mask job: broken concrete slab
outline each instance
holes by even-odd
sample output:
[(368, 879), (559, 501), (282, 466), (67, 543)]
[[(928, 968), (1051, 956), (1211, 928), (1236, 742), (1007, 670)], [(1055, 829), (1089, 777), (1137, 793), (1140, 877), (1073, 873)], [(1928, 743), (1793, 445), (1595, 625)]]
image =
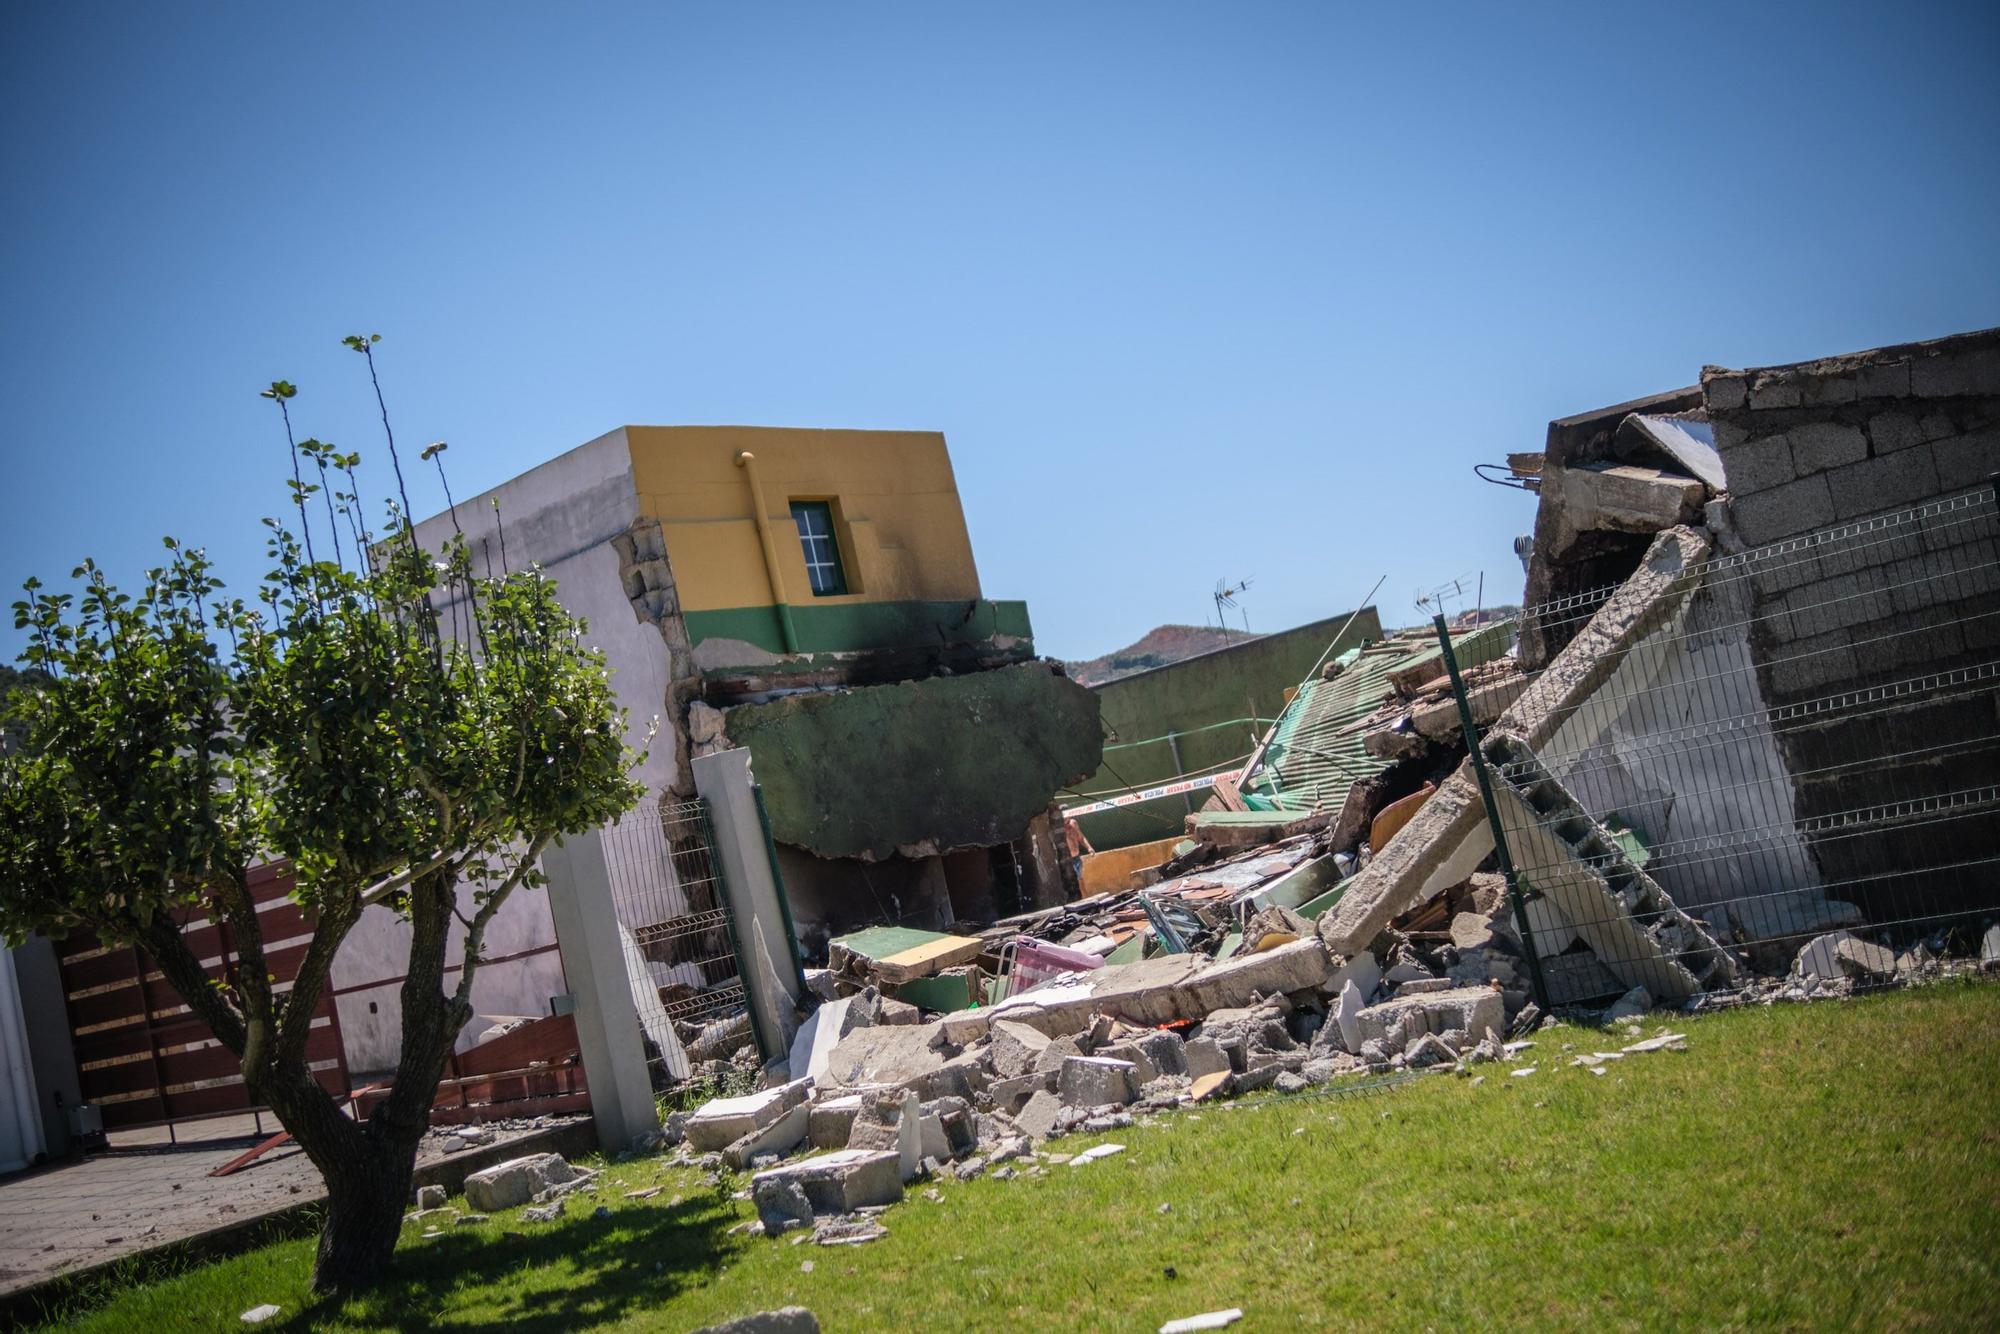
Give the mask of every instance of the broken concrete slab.
[(1034, 1141), (1041, 1141), (1051, 1137), (1064, 1104), (1054, 1092), (1040, 1091), (1031, 1096), (1014, 1117), (1016, 1123), (1024, 1134)]
[(896, 1151), (905, 1181), (912, 1178), (919, 1172), (922, 1159), (921, 1105), (916, 1092), (907, 1089), (879, 1091), (863, 1098), (862, 1107), (852, 1123), (847, 1147), (857, 1150)]
[(1233, 1068), (1229, 1059), (1221, 1046), (1212, 1039), (1202, 1038), (1183, 1043), (1183, 1052), (1187, 1075), (1196, 1079), (1209, 1074), (1229, 1071)]
[(1003, 1020), (994, 1023), (991, 1028), (992, 1047), (989, 1054), (996, 1073), (1004, 1079), (1026, 1075), (1035, 1069), (1037, 1059), (1050, 1043), (1050, 1038), (1039, 1030), (1018, 1022)]
[(1733, 982), (1740, 972), (1736, 959), (1710, 935), (1705, 924), (1681, 910), (1651, 876), (1633, 861), (1622, 843), (1597, 822), (1519, 738), (1497, 733), (1484, 746), (1495, 767), (1493, 788), (1521, 881), (1533, 896), (1550, 901), (1608, 970), (1629, 987), (1643, 987), (1654, 998), (1679, 1002), (1701, 989)]
[(803, 1195), (816, 1215), (847, 1213), (863, 1207), (893, 1203), (903, 1198), (904, 1182), (899, 1155), (891, 1150), (844, 1149), (795, 1161), (757, 1173), (752, 1180), (753, 1199), (761, 1188), (776, 1192), (784, 1185), (794, 1186)]
[(513, 1159), (468, 1176), (463, 1187), (467, 1207), (482, 1213), (490, 1213), (530, 1203), (542, 1191), (570, 1182), (578, 1176), (577, 1172), (559, 1153), (544, 1153)]
[[(1516, 675), (1489, 682), (1467, 691), (1467, 697), (1477, 728), (1490, 727), (1527, 688), (1527, 676)], [(1411, 716), (1411, 724), (1419, 734), (1434, 741), (1446, 742), (1457, 738), (1462, 730), (1462, 720), (1456, 697), (1415, 709)]]
[(1575, 532), (1606, 531), (1642, 534), (1655, 532), (1694, 520), (1707, 500), (1707, 489), (1699, 479), (1653, 467), (1603, 462), (1572, 466), (1561, 471), (1564, 520)]
[(775, 1121), (740, 1138), (721, 1150), (725, 1163), (734, 1170), (743, 1171), (758, 1157), (769, 1154), (782, 1156), (797, 1147), (807, 1136), (810, 1119), (810, 1107), (802, 1102), (784, 1110)]
[(686, 1123), (684, 1131), (688, 1144), (699, 1152), (718, 1151), (743, 1138), (770, 1125), (790, 1109), (804, 1102), (812, 1086), (812, 1080), (799, 1079), (777, 1087), (739, 1096), (713, 1099), (702, 1105)]
[(751, 1314), (697, 1330), (693, 1334), (820, 1334), (820, 1326), (814, 1314), (808, 1309), (794, 1306)]
[(863, 1100), (861, 1094), (847, 1094), (818, 1100), (810, 1104), (807, 1138), (816, 1149), (831, 1149), (845, 1147), (849, 1142), (853, 1124), (861, 1109)]
[(1249, 1005), (1261, 997), (1322, 987), (1331, 970), (1331, 962), (1316, 940), (1306, 939), (1216, 963), (1192, 954), (1166, 955), (1133, 963), (1103, 966), (1078, 984), (1034, 990), (982, 1010), (963, 1012), (940, 1021), (970, 1041), (1000, 1019), (1018, 1022), (1055, 1037), (1081, 1032), (1100, 1014), (1147, 1028), (1183, 1019), (1200, 1019), (1216, 1010)]
[[(1699, 581), (1694, 575), (1711, 544), (1705, 531), (1677, 526), (1658, 534), (1639, 566), (1564, 649), (1503, 712), (1492, 730), (1514, 737), (1531, 749), (1545, 745), (1617, 670), (1627, 650), (1682, 609)], [(1321, 938), (1331, 953), (1345, 958), (1368, 946), (1393, 919), (1467, 879), (1494, 847), (1485, 809), (1469, 760), (1450, 776), (1397, 837), (1349, 881), (1340, 901), (1318, 920)]]
[(1368, 1041), (1378, 1041), (1391, 1050), (1401, 1050), (1424, 1034), (1443, 1034), (1456, 1029), (1467, 1035), (1466, 1042), (1475, 1043), (1489, 1035), (1502, 1036), (1505, 1030), (1505, 1005), (1499, 992), (1486, 987), (1469, 987), (1398, 997), (1363, 1010), (1354, 1016), (1354, 1030), (1361, 1040), (1348, 1050), (1357, 1055)]
[(1845, 975), (1859, 982), (1876, 983), (1893, 980), (1897, 975), (1897, 961), (1894, 952), (1880, 945), (1857, 938), (1851, 938), (1837, 943), (1834, 948), (1835, 957)]
[(1076, 1056), (1065, 1060), (1058, 1074), (1058, 1095), (1065, 1106), (1086, 1108), (1129, 1103), (1136, 1098), (1140, 1083), (1135, 1065), (1131, 1062), (1102, 1057)]

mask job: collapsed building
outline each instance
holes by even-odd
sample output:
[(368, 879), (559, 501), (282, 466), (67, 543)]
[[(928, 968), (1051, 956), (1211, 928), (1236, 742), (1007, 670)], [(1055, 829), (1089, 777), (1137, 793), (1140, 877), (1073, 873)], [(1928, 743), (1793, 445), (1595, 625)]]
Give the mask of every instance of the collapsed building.
[[(737, 952), (702, 819), (692, 816), (694, 758), (737, 747), (750, 754), (787, 919), (780, 935), (806, 958), (823, 958), (833, 937), (869, 924), (940, 927), (1060, 902), (1069, 894), (1052, 811), (1055, 793), (1096, 769), (1101, 753), (1096, 698), (1035, 652), (1026, 605), (984, 597), (944, 436), (927, 432), (628, 426), (612, 431), (417, 526), (418, 542), (435, 551), (462, 530), (476, 568), (539, 566), (603, 655), (651, 798), (606, 835), (624, 956), (648, 1046), (673, 1078), (745, 1047)], [(565, 987), (553, 953), (557, 930), (548, 895), (514, 895), (488, 933), (501, 963), (480, 970), (473, 1003), (482, 1015), (542, 1016)], [(348, 1064), (364, 1070), (392, 1063), (400, 996), (388, 985), (340, 989), (342, 1028), (381, 1049)], [(405, 928), (385, 914), (363, 919), (341, 965), (351, 977), (394, 977)]]
[[(1295, 693), (1243, 769), (1218, 783), (1156, 864), (1124, 868), (1117, 888), (934, 941), (857, 941), (812, 981), (819, 997), (768, 1091), (693, 1112), (669, 1130), (738, 1166), (762, 1167), (753, 1192), (767, 1232), (896, 1195), (923, 1164), (970, 1175), (1032, 1160), (1038, 1141), (1239, 1090), (1301, 1090), (1348, 1073), (1456, 1069), (1505, 1056), (1556, 1007), (1614, 1018), (1648, 1010), (1827, 995), (2000, 962), (2000, 706), (2000, 330), (1789, 366), (1703, 372), (1700, 385), (1550, 423), (1545, 450), (1510, 458), (1510, 479), (1538, 500), (1520, 618), (1476, 616), (1343, 649)], [(1571, 1061), (1591, 1067), (1677, 1042), (1669, 1034)], [(806, 1145), (834, 1151), (781, 1166), (777, 1159)], [(949, 992), (911, 986), (949, 974)]]

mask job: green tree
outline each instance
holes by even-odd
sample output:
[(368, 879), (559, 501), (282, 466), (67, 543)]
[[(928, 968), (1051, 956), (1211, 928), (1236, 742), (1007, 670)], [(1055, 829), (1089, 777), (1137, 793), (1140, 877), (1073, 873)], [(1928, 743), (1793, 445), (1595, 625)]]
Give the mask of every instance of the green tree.
[[(91, 560), (74, 570), (74, 591), (48, 591), (32, 578), (14, 614), (31, 639), (22, 660), (42, 683), (12, 696), (25, 738), (0, 764), (0, 934), (80, 930), (140, 947), (240, 1064), (251, 1097), (269, 1106), (323, 1174), (330, 1197), (313, 1276), (321, 1292), (365, 1286), (388, 1267), (410, 1190), (415, 1154), (448, 1052), (469, 1015), (486, 926), (510, 893), (539, 884), (538, 857), (551, 840), (596, 827), (633, 806), (640, 793), (603, 663), (539, 570), (476, 569), (461, 535), (437, 553), (419, 549), (387, 410), (382, 414), (398, 491), (379, 541), (361, 518), (356, 455), (310, 439), (291, 444), (290, 383), (264, 391), (281, 411), (292, 456), (292, 522), (267, 521), (272, 568), (251, 602), (227, 597), (203, 551), (166, 539), (167, 556), (135, 596), (119, 591)], [(394, 913), (408, 921), (411, 946), (393, 1088), (365, 1121), (352, 1120), (307, 1069), (307, 1034), (339, 945), (367, 912)], [(313, 931), (291, 988), (274, 988), (247, 876), (255, 865), (286, 860)], [(227, 922), (240, 962), (214, 976), (187, 942), (182, 924), (211, 916)], [(455, 934), (463, 943), (464, 968), (447, 983), (446, 952)], [(371, 336), (346, 340), (364, 355), (379, 404)]]

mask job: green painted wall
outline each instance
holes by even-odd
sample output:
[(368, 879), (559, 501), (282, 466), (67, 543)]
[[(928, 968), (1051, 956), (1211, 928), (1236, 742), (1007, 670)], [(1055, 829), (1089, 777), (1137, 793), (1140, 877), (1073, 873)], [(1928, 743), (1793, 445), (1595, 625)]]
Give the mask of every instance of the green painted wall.
[(888, 857), (901, 846), (928, 843), (931, 851), (990, 846), (1018, 838), (1058, 791), (1096, 768), (1101, 759), (1098, 700), (1050, 663), (1030, 662), (990, 670), (832, 692), (803, 694), (727, 710), (727, 736), (751, 750), (753, 770), (764, 789), (775, 839), (825, 857)]
[[(1032, 630), (1024, 601), (975, 601), (844, 602), (825, 605), (793, 604), (791, 611), (801, 653), (854, 652), (887, 648), (981, 642), (1001, 635), (1022, 640), (1024, 652), (1032, 654)], [(684, 613), (690, 641), (697, 645), (708, 639), (741, 640), (771, 653), (785, 652), (777, 609), (770, 605)]]
[[(1285, 690), (1298, 684), (1350, 617), (1345, 613), (1096, 686), (1106, 731), (1105, 765), (1075, 790), (1085, 795), (1169, 781), (1177, 774), (1172, 747), (1163, 737), (1176, 732), (1182, 772), (1192, 774), (1247, 757), (1261, 734), (1282, 708)], [(1180, 833), (1189, 805), (1178, 795), (1081, 817), (1079, 822), (1096, 848), (1123, 847)], [(1334, 653), (1382, 638), (1379, 617), (1372, 606), (1355, 614)], [(1204, 790), (1190, 794), (1197, 809), (1208, 798)]]

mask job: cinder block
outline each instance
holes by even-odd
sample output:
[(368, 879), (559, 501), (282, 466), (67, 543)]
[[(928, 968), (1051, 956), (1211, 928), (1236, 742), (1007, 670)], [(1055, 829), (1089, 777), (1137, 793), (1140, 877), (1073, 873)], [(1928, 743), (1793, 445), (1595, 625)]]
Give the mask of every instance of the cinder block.
[(1942, 492), (1933, 454), (1935, 446), (1923, 445), (1836, 469), (1827, 476), (1837, 519), (1846, 519), (1890, 510), (1906, 508), (1937, 497)]
[(2000, 348), (1984, 348), (1953, 354), (1937, 355), (1918, 359), (1911, 365), (1911, 389), (1916, 396), (1928, 398), (1962, 396), (2000, 396)]
[[(1892, 633), (1882, 633), (1864, 641), (1857, 639), (1852, 649), (1858, 674), (1862, 679), (1877, 680), (1891, 674), (1904, 675), (1912, 672), (1942, 668), (1966, 652), (1965, 641), (1954, 619), (1954, 623), (1915, 627), (1899, 627)], [(1956, 608), (1940, 607), (1922, 615), (1956, 615)]]
[(1877, 571), (1848, 575), (1795, 589), (1786, 596), (1787, 620), (1797, 638), (1806, 638), (1882, 621), (1896, 615), (1892, 599), (1881, 590), (1884, 582)]
[(1722, 453), (1729, 490), (1739, 496), (1767, 490), (1794, 480), (1796, 469), (1788, 437), (1784, 433), (1746, 440)]
[(1748, 400), (1747, 377), (1733, 374), (1708, 374), (1705, 369), (1701, 385), (1705, 403), (1711, 413), (1731, 411), (1744, 407)]
[(1902, 398), (1910, 395), (1910, 363), (1907, 359), (1893, 362), (1872, 364), (1861, 367), (1857, 379), (1858, 394), (1863, 398)]
[(1772, 704), (1790, 703), (1824, 694), (1832, 687), (1856, 679), (1857, 669), (1850, 637), (1844, 630), (1817, 636), (1795, 638), (1779, 629), (1774, 635), (1775, 645), (1770, 661)]
[(1794, 463), (1800, 476), (1861, 461), (1868, 456), (1867, 438), (1859, 427), (1839, 422), (1821, 421), (1804, 423), (1793, 428), (1789, 434)]
[(1869, 420), (1867, 432), (1874, 455), (1881, 456), (1924, 443), (1925, 437), (1915, 416), (1904, 411), (1892, 411), (1878, 414)]
[(1731, 509), (1737, 531), (1748, 544), (1761, 545), (1783, 538), (1811, 532), (1834, 522), (1834, 508), (1825, 475), (1816, 474), (1770, 490), (1733, 499)]
[(1776, 408), (1791, 408), (1799, 406), (1802, 398), (1799, 385), (1795, 380), (1784, 374), (1758, 373), (1749, 386), (1749, 406), (1754, 410), (1766, 410)]
[(1939, 440), (1933, 447), (1940, 496), (1982, 485), (2000, 468), (2000, 431), (1988, 430)]
[(1827, 405), (1852, 402), (1858, 397), (1858, 382), (1856, 377), (1848, 375), (1818, 375), (1805, 377), (1801, 387), (1803, 404), (1808, 406)]

